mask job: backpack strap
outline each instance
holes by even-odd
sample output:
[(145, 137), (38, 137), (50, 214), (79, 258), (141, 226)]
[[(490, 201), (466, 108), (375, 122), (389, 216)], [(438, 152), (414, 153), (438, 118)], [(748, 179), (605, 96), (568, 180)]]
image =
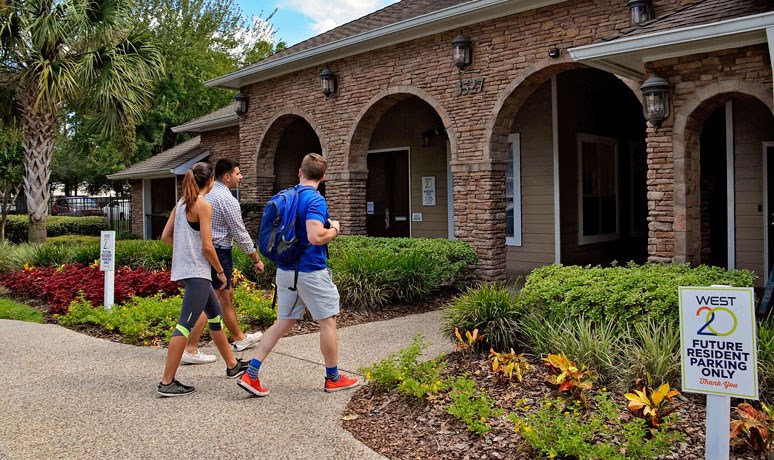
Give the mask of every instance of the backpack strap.
[[(297, 284), (299, 276), (299, 272), (300, 260), (296, 262), (294, 276), (294, 281), (293, 286), (289, 288), (290, 291), (297, 292)], [(294, 187), (299, 196), (299, 200), (302, 192), (310, 190), (318, 190), (311, 186), (303, 186), (298, 184)], [(297, 222), (300, 222), (300, 209), (297, 209), (297, 214), (296, 216)]]

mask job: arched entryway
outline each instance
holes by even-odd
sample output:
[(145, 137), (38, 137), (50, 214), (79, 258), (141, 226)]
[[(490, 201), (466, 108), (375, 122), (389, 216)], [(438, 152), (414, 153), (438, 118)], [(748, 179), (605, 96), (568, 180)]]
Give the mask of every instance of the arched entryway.
[(348, 160), (352, 172), (364, 172), (365, 183), (364, 196), (365, 205), (362, 217), (365, 233), (371, 236), (448, 238), (453, 232), (451, 177), (449, 166), (450, 149), (446, 128), (442, 117), (431, 103), (411, 91), (386, 94), (372, 102), (359, 118), (351, 139)]
[(632, 261), (643, 262), (647, 257), (647, 167), (645, 143), (645, 123), (640, 102), (628, 83), (609, 73), (567, 62), (535, 69), (525, 75), (498, 104), (499, 111), (492, 127), (489, 154), (493, 162), (504, 162), (505, 174), (502, 205), (505, 221), (506, 269), (510, 276), (523, 274), (538, 266), (554, 263), (589, 265)]
[(708, 93), (699, 92), (693, 100), (689, 100), (675, 119), (675, 161), (686, 165), (675, 174), (675, 190), (684, 192), (683, 196), (676, 196), (676, 203), (685, 202), (685, 207), (678, 207), (676, 213), (678, 218), (685, 216), (685, 244), (677, 246), (676, 257), (693, 263), (752, 270), (757, 276), (756, 285), (761, 286), (765, 283), (774, 263), (774, 204), (774, 118), (771, 107), (758, 98), (756, 88), (747, 88), (748, 92), (735, 91)]
[[(298, 183), (298, 172), (303, 157), (309, 153), (319, 153), (325, 155), (318, 131), (308, 117), (304, 114), (294, 110), (287, 110), (275, 116), (261, 139), (256, 160), (257, 192), (258, 203), (265, 203), (274, 194), (280, 190)], [(324, 194), (324, 185), (321, 190)]]

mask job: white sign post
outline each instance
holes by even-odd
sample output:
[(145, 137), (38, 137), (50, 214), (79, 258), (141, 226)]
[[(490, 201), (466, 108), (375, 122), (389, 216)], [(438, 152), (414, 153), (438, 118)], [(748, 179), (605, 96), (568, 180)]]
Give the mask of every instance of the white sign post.
[(730, 397), (758, 400), (757, 357), (753, 288), (713, 287), (679, 287), (682, 371), (682, 388), (684, 392), (703, 393), (707, 395), (705, 458), (715, 460), (728, 460), (729, 454)]
[(105, 310), (111, 310), (114, 302), (114, 281), (115, 259), (115, 231), (102, 231), (100, 242), (100, 267), (101, 271), (105, 272), (104, 285), (104, 306)]

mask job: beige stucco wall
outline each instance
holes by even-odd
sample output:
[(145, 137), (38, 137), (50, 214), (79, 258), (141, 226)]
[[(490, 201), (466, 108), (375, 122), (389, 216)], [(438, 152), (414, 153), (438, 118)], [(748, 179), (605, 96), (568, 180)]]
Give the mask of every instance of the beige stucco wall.
[(762, 286), (766, 280), (764, 269), (764, 226), (763, 203), (764, 198), (763, 177), (763, 142), (774, 141), (774, 118), (768, 108), (761, 103), (751, 99), (733, 99), (734, 142), (735, 232), (735, 246), (736, 268), (753, 270), (758, 276), (756, 285)]

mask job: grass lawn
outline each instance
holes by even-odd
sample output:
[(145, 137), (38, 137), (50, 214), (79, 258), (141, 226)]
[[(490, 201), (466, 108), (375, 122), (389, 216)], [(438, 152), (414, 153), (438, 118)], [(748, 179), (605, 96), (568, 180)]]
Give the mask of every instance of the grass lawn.
[(0, 298), (0, 319), (10, 319), (30, 322), (43, 323), (43, 314), (39, 311), (31, 307), (6, 299)]

